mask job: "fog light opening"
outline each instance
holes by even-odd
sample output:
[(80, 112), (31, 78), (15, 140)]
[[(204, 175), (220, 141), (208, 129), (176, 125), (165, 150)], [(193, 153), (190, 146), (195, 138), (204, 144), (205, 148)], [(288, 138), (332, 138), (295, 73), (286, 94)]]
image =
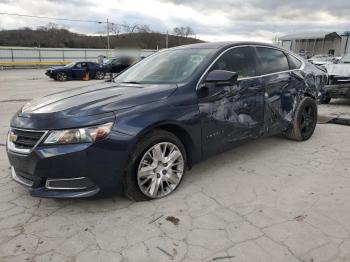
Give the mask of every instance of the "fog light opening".
[(46, 189), (57, 190), (84, 190), (92, 187), (96, 185), (89, 178), (85, 177), (79, 177), (77, 178), (54, 178), (56, 179), (49, 178), (46, 180), (45, 187)]

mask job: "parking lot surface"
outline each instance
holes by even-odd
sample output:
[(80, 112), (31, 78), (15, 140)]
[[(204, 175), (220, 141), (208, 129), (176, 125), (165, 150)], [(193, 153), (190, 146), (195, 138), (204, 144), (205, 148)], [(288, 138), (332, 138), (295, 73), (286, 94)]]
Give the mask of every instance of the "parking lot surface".
[[(184, 261), (276, 261), (341, 262), (350, 261), (350, 151), (349, 126), (318, 124), (314, 136), (308, 141), (300, 143), (276, 137), (254, 141), (198, 164), (187, 174), (178, 190), (169, 197), (155, 201), (135, 202), (119, 197), (95, 200), (59, 200), (32, 198), (25, 189), (11, 180), (9, 166), (5, 150), (5, 139), (11, 117), (28, 100), (53, 92), (94, 83), (81, 81), (59, 82), (47, 79), (43, 70), (28, 70), (0, 71), (0, 261)], [(330, 105), (320, 106), (319, 112), (324, 115), (350, 117), (350, 102), (343, 100), (333, 100)]]

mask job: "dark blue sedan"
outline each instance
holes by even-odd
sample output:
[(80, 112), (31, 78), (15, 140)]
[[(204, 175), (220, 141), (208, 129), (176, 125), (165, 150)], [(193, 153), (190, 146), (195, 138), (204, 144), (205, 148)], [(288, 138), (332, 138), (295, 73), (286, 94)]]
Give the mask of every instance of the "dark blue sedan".
[(54, 68), (49, 68), (46, 72), (45, 74), (51, 78), (59, 81), (74, 80), (83, 80), (83, 78), (88, 76), (88, 79), (98, 79), (100, 80), (104, 78), (105, 74), (103, 67), (103, 66), (97, 63), (91, 62), (73, 62), (62, 67)]
[(91, 196), (104, 192), (122, 192), (131, 199), (140, 200), (162, 198), (174, 192), (181, 182), (185, 174), (195, 163), (238, 145), (245, 141), (278, 134), (297, 141), (306, 141), (313, 135), (317, 121), (317, 103), (327, 79), (326, 74), (315, 66), (291, 52), (272, 45), (247, 42), (209, 43), (184, 46), (161, 51), (145, 59), (123, 72), (112, 82), (106, 82), (57, 93), (29, 102), (12, 118), (7, 144), (7, 151), (14, 180), (28, 188), (33, 196), (66, 198)]

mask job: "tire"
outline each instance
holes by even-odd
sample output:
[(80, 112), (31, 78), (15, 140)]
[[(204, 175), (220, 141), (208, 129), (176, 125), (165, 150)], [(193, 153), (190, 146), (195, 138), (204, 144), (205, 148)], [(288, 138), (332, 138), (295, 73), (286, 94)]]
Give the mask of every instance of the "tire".
[(95, 75), (95, 78), (99, 80), (100, 80), (104, 79), (105, 75), (103, 71), (97, 71)]
[(330, 103), (331, 99), (331, 98), (327, 93), (325, 94), (321, 97), (321, 101), (320, 99), (321, 104), (326, 104)]
[(58, 72), (56, 76), (56, 80), (59, 81), (65, 81), (69, 78), (68, 77), (67, 73), (63, 72)]
[[(127, 197), (136, 201), (142, 201), (161, 198), (173, 193), (179, 186), (185, 173), (187, 166), (187, 159), (185, 147), (178, 137), (171, 133), (160, 129), (156, 129), (148, 134), (139, 141), (135, 149), (131, 154), (125, 171), (124, 184), (124, 192)], [(154, 155), (155, 147), (160, 149), (165, 156), (170, 155), (180, 155), (173, 162), (159, 161), (153, 161), (158, 158)], [(172, 167), (164, 167), (165, 163), (170, 164)], [(175, 146), (172, 151), (171, 145)], [(176, 171), (172, 169), (176, 167)], [(149, 170), (147, 172), (141, 170)], [(181, 165), (181, 160), (184, 163)]]
[(317, 105), (315, 100), (309, 97), (304, 97), (300, 102), (296, 110), (294, 118), (292, 127), (287, 131), (286, 136), (290, 139), (298, 141), (304, 141), (309, 139), (313, 135), (317, 122)]

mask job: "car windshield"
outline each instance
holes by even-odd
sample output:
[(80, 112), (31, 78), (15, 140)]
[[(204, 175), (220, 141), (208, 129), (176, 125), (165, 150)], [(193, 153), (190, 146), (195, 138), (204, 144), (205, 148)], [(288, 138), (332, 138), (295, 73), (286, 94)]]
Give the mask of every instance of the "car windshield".
[(350, 63), (350, 53), (349, 53), (345, 55), (341, 58), (340, 62), (343, 63)]
[(69, 68), (74, 66), (74, 65), (77, 63), (74, 62), (70, 63), (64, 66), (65, 67)]
[(157, 53), (138, 63), (120, 75), (114, 80), (117, 82), (142, 83), (178, 83), (187, 80), (196, 70), (202, 62), (212, 54), (214, 53), (215, 49), (177, 49), (175, 50), (168, 50)]

